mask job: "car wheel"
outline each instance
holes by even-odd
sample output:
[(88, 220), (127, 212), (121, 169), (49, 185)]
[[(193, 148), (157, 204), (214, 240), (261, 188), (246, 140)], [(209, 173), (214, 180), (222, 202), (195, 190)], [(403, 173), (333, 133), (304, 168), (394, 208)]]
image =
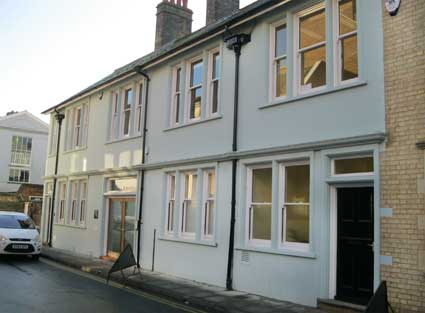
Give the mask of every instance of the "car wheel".
[(32, 255), (32, 259), (35, 261), (38, 261), (39, 259), (39, 255)]

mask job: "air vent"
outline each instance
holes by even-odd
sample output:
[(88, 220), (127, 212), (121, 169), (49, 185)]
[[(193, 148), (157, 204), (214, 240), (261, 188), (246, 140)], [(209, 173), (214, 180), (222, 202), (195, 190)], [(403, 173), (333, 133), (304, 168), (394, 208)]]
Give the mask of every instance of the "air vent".
[(249, 264), (250, 260), (250, 255), (248, 251), (242, 251), (241, 256), (241, 263), (248, 264)]

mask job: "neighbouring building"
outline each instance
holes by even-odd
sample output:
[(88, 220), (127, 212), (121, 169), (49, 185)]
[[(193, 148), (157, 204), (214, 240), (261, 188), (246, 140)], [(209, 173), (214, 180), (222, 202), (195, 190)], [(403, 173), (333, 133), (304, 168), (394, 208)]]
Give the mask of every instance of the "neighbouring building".
[(20, 112), (10, 112), (6, 116), (0, 117), (0, 141), (2, 144), (2, 150), (0, 153), (0, 210), (25, 211), (30, 214), (29, 209), (41, 201), (43, 194), (43, 177), (45, 172), (45, 168), (47, 152), (48, 130), (48, 125), (27, 111)]
[(419, 0), (403, 0), (397, 16), (384, 15), (384, 49), (387, 140), (381, 155), (381, 207), (386, 211), (381, 221), (381, 253), (384, 259), (381, 271), (383, 279), (388, 282), (391, 301), (397, 312), (425, 312), (425, 170), (424, 166), (425, 136), (425, 1)]
[[(389, 282), (391, 301), (404, 312), (423, 310), (424, 270), (418, 266), (423, 260), (423, 164), (417, 163), (423, 155), (415, 146), (421, 131), (418, 105), (423, 103), (419, 89), (397, 89), (398, 79), (412, 75), (403, 69), (398, 53), (413, 65), (422, 54), (412, 46), (409, 56), (402, 52), (404, 38), (422, 43), (423, 29), (409, 36), (394, 29), (414, 22), (404, 10), (417, 14), (419, 23), (423, 6), (419, 0), (402, 6), (398, 15), (390, 18), (381, 0), (260, 0), (239, 10), (239, 0), (207, 0), (207, 26), (191, 33), (192, 12), (184, 0), (163, 1), (157, 7), (155, 51), (125, 66), (63, 102), (45, 111), (51, 118), (47, 163), (44, 186), (43, 239), (54, 247), (92, 256), (115, 259), (128, 243), (132, 246), (143, 267), (185, 278), (316, 307), (318, 299), (336, 299), (350, 303), (365, 304), (384, 278)], [(409, 111), (416, 119), (414, 134), (407, 118), (395, 116)], [(405, 248), (407, 257), (401, 251), (405, 233), (411, 241)], [(397, 108), (404, 105), (403, 96), (411, 101), (406, 110)], [(397, 42), (396, 50), (388, 54), (393, 40)], [(397, 170), (402, 168), (406, 179), (399, 177)], [(423, 65), (414, 71), (423, 74)], [(410, 154), (398, 148), (406, 146)]]

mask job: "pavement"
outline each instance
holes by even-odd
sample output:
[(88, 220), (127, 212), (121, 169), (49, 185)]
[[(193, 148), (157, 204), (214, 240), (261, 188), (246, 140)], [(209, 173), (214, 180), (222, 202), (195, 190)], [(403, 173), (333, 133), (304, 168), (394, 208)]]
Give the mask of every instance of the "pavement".
[[(142, 270), (140, 275), (136, 275), (124, 280), (119, 272), (111, 275), (111, 281), (128, 286), (128, 287), (178, 303), (186, 305), (206, 312), (223, 313), (322, 313), (324, 312), (317, 309), (288, 302), (275, 300), (260, 296), (238, 291), (228, 291), (223, 288), (200, 283), (167, 275), (161, 273)], [(43, 247), (42, 257), (77, 270), (90, 274), (105, 280), (112, 265), (109, 261), (74, 254), (67, 251), (61, 250), (54, 248)], [(129, 275), (133, 273), (132, 269), (125, 270), (125, 275)]]
[(117, 286), (106, 285), (104, 281), (92, 278), (87, 274), (61, 266), (49, 261), (34, 261), (24, 256), (0, 256), (0, 313), (55, 313), (59, 312), (64, 313), (91, 313), (95, 312), (110, 313), (131, 313), (135, 312), (146, 313), (182, 313), (186, 312), (193, 313), (200, 313), (200, 311), (191, 309), (187, 306)]

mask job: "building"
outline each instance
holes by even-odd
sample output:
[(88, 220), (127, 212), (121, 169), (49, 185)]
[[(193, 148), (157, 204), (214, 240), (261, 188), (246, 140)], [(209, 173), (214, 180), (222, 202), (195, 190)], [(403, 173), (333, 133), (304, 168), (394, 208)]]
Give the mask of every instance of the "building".
[(382, 243), (381, 254), (385, 256), (385, 263), (382, 267), (382, 279), (388, 280), (391, 302), (398, 312), (425, 312), (425, 197), (424, 146), (425, 132), (424, 125), (425, 115), (425, 1), (403, 1), (397, 16), (384, 15), (384, 44), (386, 111), (386, 126), (388, 138), (381, 156), (381, 205), (386, 211), (381, 224)]
[(0, 118), (0, 139), (3, 149), (0, 154), (0, 210), (13, 210), (24, 211), (25, 207), (25, 203), (30, 204), (33, 200), (37, 201), (42, 199), (43, 187), (43, 178), (45, 170), (48, 134), (48, 125), (27, 111), (21, 112), (10, 112), (5, 116)]
[[(52, 115), (44, 194), (43, 239), (55, 247), (93, 256), (116, 258), (127, 244), (131, 244), (143, 267), (185, 278), (316, 307), (318, 299), (337, 299), (347, 302), (365, 304), (384, 278), (389, 280), (392, 299), (396, 302), (398, 283), (391, 274), (391, 263), (396, 264), (395, 251), (390, 249), (383, 233), (390, 210), (382, 208), (381, 202), (387, 201), (382, 190), (386, 171), (387, 125), (386, 104), (389, 90), (383, 81), (391, 62), (384, 58), (384, 32), (392, 22), (381, 0), (327, 0), (321, 1), (261, 0), (239, 10), (239, 0), (208, 0), (206, 28), (191, 33), (192, 12), (185, 1), (164, 1), (158, 4), (155, 51), (115, 71), (110, 75), (45, 112)], [(404, 306), (405, 312), (421, 308), (420, 304)], [(415, 282), (420, 287), (424, 283), (417, 275)]]

